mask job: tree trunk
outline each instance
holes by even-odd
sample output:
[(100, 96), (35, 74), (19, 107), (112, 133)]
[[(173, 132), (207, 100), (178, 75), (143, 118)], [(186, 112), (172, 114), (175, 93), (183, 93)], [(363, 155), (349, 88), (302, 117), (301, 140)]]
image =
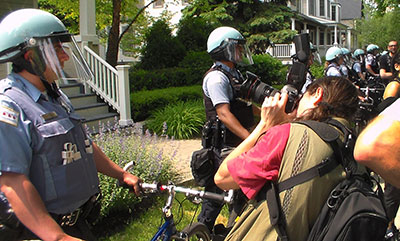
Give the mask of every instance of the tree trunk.
[(107, 48), (106, 56), (106, 60), (111, 66), (115, 67), (117, 64), (118, 53), (119, 47), (120, 22), (121, 2), (121, 0), (113, 0), (113, 16), (112, 23), (109, 34)]
[(121, 1), (122, 0), (113, 0), (113, 16), (112, 25), (109, 34), (107, 48), (106, 57), (106, 61), (111, 65), (114, 67), (117, 65), (118, 52), (119, 48), (119, 44), (123, 36), (129, 29), (143, 11), (153, 3), (158, 0), (153, 0), (149, 2), (149, 3), (139, 10), (137, 14), (135, 16), (130, 22), (120, 36), (119, 28), (120, 24)]

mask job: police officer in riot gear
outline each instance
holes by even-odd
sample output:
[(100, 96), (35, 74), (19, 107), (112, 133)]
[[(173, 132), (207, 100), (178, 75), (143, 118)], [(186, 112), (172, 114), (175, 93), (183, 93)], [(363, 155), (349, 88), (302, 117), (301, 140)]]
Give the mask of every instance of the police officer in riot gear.
[[(228, 155), (236, 146), (250, 134), (249, 129), (254, 126), (253, 113), (260, 113), (258, 108), (249, 103), (239, 100), (239, 95), (235, 89), (235, 85), (243, 82), (243, 77), (240, 72), (236, 69), (237, 65), (243, 66), (253, 64), (253, 61), (245, 39), (237, 30), (231, 27), (219, 27), (212, 31), (208, 39), (207, 46), (207, 50), (214, 62), (213, 66), (208, 71), (205, 75), (202, 86), (203, 90), (206, 115), (207, 122), (213, 125), (221, 125), (221, 128), (215, 128), (221, 131), (216, 135), (222, 138), (212, 144), (221, 151), (222, 159)], [(222, 207), (221, 203), (205, 200), (202, 205), (202, 210), (198, 217), (198, 221), (206, 224), (209, 229), (212, 230), (216, 219)], [(217, 192), (223, 192), (214, 185), (213, 179), (211, 184), (205, 187), (206, 191)], [(234, 208), (234, 212), (240, 212), (239, 208)]]
[(369, 77), (375, 77), (373, 78), (379, 77), (379, 64), (376, 58), (376, 56), (378, 53), (379, 48), (377, 45), (373, 44), (369, 44), (367, 47), (367, 54), (365, 63), (366, 73), (366, 78), (369, 79)]
[(364, 50), (360, 49), (356, 49), (353, 53), (354, 62), (352, 66), (352, 70), (358, 75), (358, 78), (359, 80), (357, 84), (360, 85), (360, 83), (364, 83), (365, 81), (365, 74), (364, 55)]
[[(121, 182), (133, 187), (139, 195), (138, 178), (126, 172), (108, 158), (96, 144), (92, 142), (83, 129), (80, 118), (75, 113), (68, 98), (59, 89), (56, 82), (67, 81), (71, 76), (78, 79), (86, 79), (92, 76), (73, 39), (61, 21), (52, 14), (36, 9), (21, 9), (8, 14), (0, 24), (0, 63), (13, 62), (13, 72), (0, 82), (0, 133), (3, 138), (0, 147), (0, 177), (1, 201), (8, 202), (23, 228), (22, 232), (17, 232), (10, 226), (10, 232), (16, 235), (12, 237), (8, 236), (7, 240), (24, 239), (60, 240), (96, 240), (90, 231), (86, 220), (99, 196), (99, 183), (97, 172), (116, 178)], [(1, 223), (0, 237), (5, 237), (8, 223)], [(10, 221), (0, 217), (0, 221)], [(0, 207), (6, 207), (1, 203)], [(0, 210), (2, 215), (4, 210)]]
[(326, 59), (324, 75), (327, 76), (335, 76), (339, 77), (344, 76), (344, 74), (341, 70), (340, 67), (344, 62), (343, 53), (341, 49), (341, 48), (334, 46), (328, 49), (326, 53)]

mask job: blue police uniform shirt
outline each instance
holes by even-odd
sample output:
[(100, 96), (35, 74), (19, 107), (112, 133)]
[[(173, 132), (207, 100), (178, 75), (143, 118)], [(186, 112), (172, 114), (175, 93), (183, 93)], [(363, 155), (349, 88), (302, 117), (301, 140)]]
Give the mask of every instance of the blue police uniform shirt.
[(341, 64), (343, 65), (340, 65), (340, 71), (343, 75), (343, 76), (347, 77), (348, 75), (348, 70), (345, 64)]
[[(206, 96), (210, 98), (212, 102), (214, 107), (219, 104), (229, 104), (231, 100), (235, 97), (233, 95), (233, 91), (229, 79), (225, 74), (220, 71), (210, 71), (204, 78), (202, 87), (204, 92)], [(238, 72), (224, 64), (222, 62), (216, 61), (213, 67), (220, 66), (226, 71), (233, 75), (234, 77), (239, 78)]]
[(353, 70), (357, 73), (361, 73), (362, 71), (361, 67), (361, 63), (359, 62), (355, 62), (353, 66)]
[(342, 75), (341, 73), (338, 65), (334, 63), (331, 63), (328, 67), (327, 71), (326, 72), (326, 76), (334, 76), (341, 77)]
[(0, 172), (11, 172), (28, 175), (33, 153), (31, 145), (36, 140), (32, 138), (30, 131), (31, 122), (26, 117), (21, 108), (12, 100), (8, 97), (4, 95), (5, 89), (12, 86), (20, 89), (26, 93), (36, 102), (38, 101), (41, 95), (40, 91), (28, 81), (17, 74), (13, 73), (6, 78), (0, 81), (0, 113), (2, 117), (0, 119), (0, 134), (2, 137), (0, 147)]
[[(72, 106), (67, 97), (62, 93), (58, 100), (50, 99), (46, 101), (40, 91), (28, 81), (16, 73), (12, 73), (7, 78), (0, 81), (0, 132), (2, 137), (0, 145), (0, 171), (23, 174), (30, 178), (41, 196), (48, 211), (58, 214), (70, 213), (87, 201), (89, 197), (98, 192), (98, 181), (97, 172), (90, 149), (85, 149), (91, 142), (83, 131), (80, 123), (74, 127), (72, 118), (77, 118)], [(61, 143), (76, 145), (80, 156), (74, 156), (74, 162), (61, 165)], [(43, 124), (33, 123), (34, 113), (44, 118), (44, 115), (54, 113), (56, 120), (47, 123), (45, 119)], [(18, 103), (24, 103), (23, 107), (19, 105), (4, 93), (11, 87), (16, 90), (10, 92)], [(25, 93), (17, 94), (16, 89)], [(64, 131), (68, 131), (69, 135), (63, 135)], [(34, 109), (22, 109), (29, 107)], [(46, 136), (52, 138), (43, 138)]]

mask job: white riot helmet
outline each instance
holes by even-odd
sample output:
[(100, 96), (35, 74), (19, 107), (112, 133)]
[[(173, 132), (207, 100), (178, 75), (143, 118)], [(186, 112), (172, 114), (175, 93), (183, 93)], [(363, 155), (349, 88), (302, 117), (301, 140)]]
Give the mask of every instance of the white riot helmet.
[(253, 64), (253, 60), (245, 39), (237, 30), (231, 27), (219, 27), (212, 31), (208, 38), (207, 45), (207, 51), (211, 56), (212, 60), (224, 60), (229, 61), (241, 66), (249, 65)]
[(13, 12), (6, 16), (0, 23), (0, 63), (9, 62), (13, 62), (13, 67), (20, 70), (25, 69), (31, 73), (40, 77), (44, 81), (51, 83), (57, 80), (64, 83), (71, 79), (78, 80), (89, 80), (93, 76), (88, 66), (74, 40), (61, 21), (53, 15), (45, 11), (37, 9), (22, 9)]

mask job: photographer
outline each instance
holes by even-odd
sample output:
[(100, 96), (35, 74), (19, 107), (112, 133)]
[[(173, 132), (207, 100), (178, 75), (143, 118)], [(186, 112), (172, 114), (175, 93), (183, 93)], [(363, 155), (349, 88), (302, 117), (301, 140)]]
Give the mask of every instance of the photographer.
[(319, 63), (317, 64), (321, 64), (321, 60), (319, 54), (315, 45), (313, 45), (310, 41), (310, 49), (311, 53), (309, 56), (309, 58), (306, 64), (307, 72), (306, 76), (306, 80), (301, 90), (301, 93), (305, 93), (306, 89), (315, 79), (310, 70), (311, 65), (313, 64), (315, 60)]
[(373, 119), (361, 133), (357, 139), (355, 146), (354, 153), (355, 160), (368, 167), (381, 176), (385, 181), (385, 186), (384, 197), (389, 223), (388, 229), (385, 237), (388, 238), (399, 235), (399, 231), (395, 225), (395, 219), (400, 203), (400, 154), (399, 150), (400, 136), (400, 119), (398, 114), (400, 110), (400, 100), (398, 99), (380, 113), (375, 119)]
[[(289, 95), (277, 93), (273, 96), (266, 98), (262, 106), (261, 120), (249, 137), (238, 146), (223, 162), (217, 172), (214, 179), (217, 186), (223, 189), (241, 189), (250, 200), (249, 205), (228, 235), (226, 240), (277, 240), (277, 232), (270, 222), (267, 202), (260, 197), (263, 193), (262, 189), (268, 182), (275, 181), (280, 182), (317, 164), (332, 154), (332, 148), (311, 129), (305, 125), (293, 122), (300, 120), (311, 120), (323, 122), (333, 118), (348, 127), (358, 105), (357, 89), (349, 80), (338, 77), (324, 77), (313, 82), (302, 97), (296, 110), (290, 114), (286, 114), (285, 109)], [(285, 192), (280, 195), (286, 221), (286, 229), (289, 240), (305, 240), (332, 188), (343, 178), (343, 168), (339, 166), (327, 175), (313, 179)]]
[(380, 68), (379, 72), (381, 77), (385, 83), (386, 84), (390, 82), (393, 78), (393, 74), (392, 67), (393, 66), (392, 62), (393, 58), (397, 53), (398, 49), (398, 45), (397, 41), (391, 40), (393, 41), (390, 41), (387, 48), (388, 52), (388, 53), (381, 56), (379, 60), (379, 64)]
[(396, 97), (396, 98), (400, 96), (400, 53), (396, 53), (391, 60), (392, 64), (392, 68), (390, 73), (392, 76), (391, 80), (387, 85), (384, 92), (383, 98), (386, 99), (390, 97)]
[[(221, 160), (225, 158), (232, 150), (250, 134), (250, 130), (254, 124), (253, 114), (259, 114), (259, 109), (250, 103), (240, 100), (237, 92), (234, 88), (235, 85), (243, 82), (243, 77), (240, 72), (235, 68), (239, 65), (243, 66), (253, 64), (251, 53), (246, 45), (246, 41), (242, 35), (235, 29), (230, 27), (219, 27), (211, 32), (208, 39), (207, 46), (207, 50), (214, 62), (213, 66), (206, 72), (203, 82), (203, 92), (205, 107), (206, 119), (209, 126), (214, 126), (213, 131), (209, 132), (204, 138), (213, 139), (211, 144), (215, 149), (220, 150)], [(223, 205), (214, 201), (204, 200), (201, 211), (198, 217), (198, 221), (206, 224), (210, 231), (212, 231), (215, 221)], [(206, 191), (221, 193), (223, 192), (212, 182), (205, 187)], [(234, 213), (239, 213), (245, 200), (239, 201), (236, 198), (233, 210)], [(231, 220), (228, 225), (234, 221), (235, 214), (231, 214)], [(203, 145), (204, 149), (210, 147)]]

